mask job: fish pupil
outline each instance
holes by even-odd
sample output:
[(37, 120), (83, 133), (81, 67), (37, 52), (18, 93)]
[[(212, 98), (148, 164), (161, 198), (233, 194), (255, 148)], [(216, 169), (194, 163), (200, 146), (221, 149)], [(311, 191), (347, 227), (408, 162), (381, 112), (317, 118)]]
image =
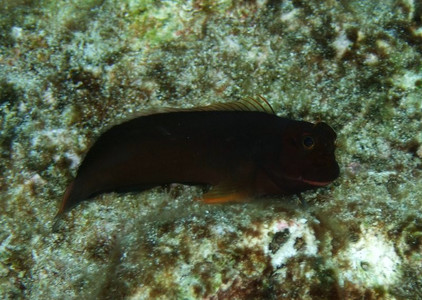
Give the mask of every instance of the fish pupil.
[(306, 149), (312, 149), (314, 145), (314, 139), (310, 136), (305, 136), (303, 139), (303, 144)]

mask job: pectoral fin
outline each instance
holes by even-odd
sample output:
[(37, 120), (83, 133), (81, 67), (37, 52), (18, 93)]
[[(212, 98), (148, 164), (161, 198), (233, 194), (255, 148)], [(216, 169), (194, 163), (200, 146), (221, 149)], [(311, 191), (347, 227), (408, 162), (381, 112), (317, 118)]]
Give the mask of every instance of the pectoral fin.
[(251, 193), (246, 190), (245, 188), (235, 184), (227, 184), (223, 183), (219, 184), (212, 188), (212, 190), (204, 194), (201, 200), (205, 203), (210, 204), (224, 203), (233, 202), (247, 202), (250, 198)]

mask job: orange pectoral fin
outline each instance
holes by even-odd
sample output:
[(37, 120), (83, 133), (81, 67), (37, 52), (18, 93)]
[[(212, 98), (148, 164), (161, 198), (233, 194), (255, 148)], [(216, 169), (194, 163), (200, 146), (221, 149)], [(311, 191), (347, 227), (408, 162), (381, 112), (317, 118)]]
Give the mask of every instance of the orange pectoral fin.
[(237, 193), (222, 195), (216, 196), (218, 195), (208, 195), (208, 193), (203, 196), (203, 202), (209, 204), (225, 203), (232, 202), (242, 202), (247, 200), (247, 198), (245, 194), (241, 193)]
[(249, 200), (250, 193), (246, 192), (246, 191), (239, 188), (235, 185), (225, 184), (220, 184), (215, 186), (212, 190), (203, 195), (202, 202), (209, 204), (226, 203), (231, 202), (245, 202)]

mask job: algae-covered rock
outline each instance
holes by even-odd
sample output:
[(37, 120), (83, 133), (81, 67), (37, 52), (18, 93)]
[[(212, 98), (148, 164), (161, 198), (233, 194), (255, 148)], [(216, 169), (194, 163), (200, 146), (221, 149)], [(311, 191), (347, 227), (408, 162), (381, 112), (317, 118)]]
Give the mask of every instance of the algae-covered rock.
[[(422, 5), (417, 1), (392, 0), (388, 1), (176, 1), (8, 1), (0, 1), (0, 212), (0, 298), (57, 299), (125, 298), (139, 299), (422, 299), (422, 22)], [(206, 205), (194, 200), (203, 192), (200, 188), (175, 185), (132, 194), (104, 194), (75, 208), (58, 222), (54, 219), (64, 192), (86, 152), (101, 132), (141, 111), (164, 107), (190, 107), (260, 95), (268, 99), (278, 115), (314, 122), (324, 120), (339, 134), (336, 155), (341, 167), (341, 177), (326, 188), (289, 197), (278, 197), (242, 204)]]

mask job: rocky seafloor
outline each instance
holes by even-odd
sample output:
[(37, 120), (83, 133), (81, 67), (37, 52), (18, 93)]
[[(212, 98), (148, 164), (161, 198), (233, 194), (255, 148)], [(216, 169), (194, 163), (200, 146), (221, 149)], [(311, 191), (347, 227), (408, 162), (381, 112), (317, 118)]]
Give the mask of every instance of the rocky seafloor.
[[(209, 1), (114, 1), (100, 0), (50, 1), (5, 0), (0, 2), (0, 292), (1, 299), (416, 299), (422, 299), (422, 7), (421, 1), (402, 0), (372, 1), (233, 0)], [(338, 134), (337, 159), (341, 167), (341, 176), (329, 187), (292, 196), (240, 204), (208, 205), (192, 200), (202, 193), (199, 187), (173, 186), (124, 195), (104, 194), (75, 208), (63, 217), (56, 231), (52, 229), (62, 196), (89, 147), (104, 130), (140, 111), (160, 107), (189, 107), (259, 96), (267, 98), (278, 115), (312, 122), (323, 120), (332, 126)]]

